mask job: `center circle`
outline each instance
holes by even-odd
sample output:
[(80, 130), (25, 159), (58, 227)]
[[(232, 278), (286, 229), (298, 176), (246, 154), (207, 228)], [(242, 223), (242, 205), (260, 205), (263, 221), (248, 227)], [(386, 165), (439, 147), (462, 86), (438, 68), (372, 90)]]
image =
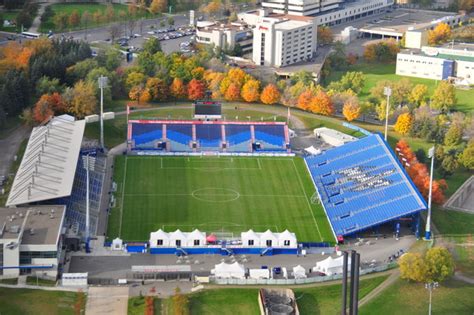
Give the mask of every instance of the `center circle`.
[(238, 192), (232, 189), (222, 188), (201, 188), (193, 191), (191, 195), (198, 200), (202, 201), (213, 202), (227, 202), (236, 200), (241, 196)]

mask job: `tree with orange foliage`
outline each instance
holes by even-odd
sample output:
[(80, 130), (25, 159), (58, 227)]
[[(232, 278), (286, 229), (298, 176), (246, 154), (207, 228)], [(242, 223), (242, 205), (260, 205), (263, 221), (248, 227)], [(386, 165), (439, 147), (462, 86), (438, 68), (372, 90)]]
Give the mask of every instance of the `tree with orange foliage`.
[(149, 92), (150, 93), (153, 100), (160, 101), (166, 100), (168, 96), (168, 87), (164, 80), (157, 78), (149, 78), (146, 83), (146, 87)]
[(358, 118), (361, 112), (361, 108), (358, 101), (356, 97), (351, 97), (346, 100), (346, 101), (343, 106), (343, 114), (347, 121), (351, 122), (352, 121)]
[(301, 93), (298, 98), (297, 103), (297, 107), (303, 110), (310, 110), (312, 101), (315, 96), (314, 92), (310, 89), (307, 89)]
[(270, 105), (273, 104), (277, 103), (280, 99), (280, 93), (277, 87), (273, 84), (268, 84), (263, 90), (260, 97), (262, 103)]
[(331, 99), (324, 91), (320, 90), (312, 100), (310, 104), (310, 110), (315, 113), (328, 116), (333, 114), (334, 112), (334, 107), (332, 103)]
[(196, 79), (201, 80), (203, 79), (203, 76), (205, 71), (204, 67), (197, 67), (191, 70), (191, 76)]
[(137, 102), (139, 105), (140, 103), (141, 102), (146, 102), (150, 101), (152, 96), (151, 95), (147, 88), (144, 87), (144, 85), (136, 85), (130, 89), (129, 96), (130, 99)]
[(326, 26), (321, 26), (317, 27), (317, 42), (323, 45), (331, 44), (333, 41), (333, 36), (332, 32), (330, 28)]
[(412, 126), (413, 120), (413, 116), (409, 113), (402, 113), (397, 119), (396, 123), (394, 127), (395, 131), (396, 131), (403, 135), (407, 135), (410, 131)]
[(51, 106), (48, 101), (43, 98), (46, 95), (43, 95), (40, 99), (35, 105), (33, 109), (33, 118), (35, 122), (40, 123), (44, 122), (45, 121), (51, 117), (54, 116), (54, 112), (51, 107)]
[(188, 87), (188, 99), (193, 100), (201, 99), (204, 98), (206, 89), (205, 85), (201, 80), (193, 79), (189, 82)]
[(428, 43), (431, 45), (436, 45), (442, 43), (446, 41), (450, 38), (451, 34), (451, 29), (449, 25), (445, 23), (439, 23), (433, 30), (429, 31), (428, 36)]
[(357, 55), (353, 53), (349, 53), (346, 57), (346, 60), (349, 65), (355, 65), (357, 63), (358, 57)]
[(73, 11), (70, 16), (69, 15), (68, 22), (69, 26), (74, 27), (79, 25), (80, 21), (80, 16), (77, 10), (73, 10)]
[(217, 13), (221, 8), (221, 2), (217, 1), (219, 0), (215, 0), (213, 1), (212, 1), (203, 8), (202, 11), (209, 14), (210, 15)]
[(242, 98), (247, 102), (255, 102), (259, 100), (260, 96), (259, 89), (260, 91), (260, 81), (256, 80), (249, 80), (243, 85), (241, 93)]
[(186, 97), (187, 91), (186, 87), (182, 80), (178, 78), (174, 78), (172, 83), (170, 86), (170, 91), (172, 96), (178, 99), (181, 99)]
[(230, 101), (235, 101), (240, 99), (240, 89), (238, 85), (233, 83), (231, 83), (226, 92), (224, 96), (225, 100)]
[[(423, 196), (427, 199), (429, 192), (429, 186), (430, 178), (428, 169), (426, 165), (418, 161), (415, 154), (412, 151), (407, 142), (402, 139), (398, 142), (396, 146), (396, 150), (399, 154), (399, 158), (400, 162), (406, 166), (406, 170), (415, 185)], [(433, 181), (432, 190), (432, 199), (434, 203), (439, 204), (444, 203), (445, 197), (444, 192), (447, 188), (447, 182), (443, 179), (441, 180)]]
[(166, 12), (166, 10), (168, 5), (167, 0), (153, 0), (151, 4), (150, 5), (150, 11), (155, 14), (162, 12)]

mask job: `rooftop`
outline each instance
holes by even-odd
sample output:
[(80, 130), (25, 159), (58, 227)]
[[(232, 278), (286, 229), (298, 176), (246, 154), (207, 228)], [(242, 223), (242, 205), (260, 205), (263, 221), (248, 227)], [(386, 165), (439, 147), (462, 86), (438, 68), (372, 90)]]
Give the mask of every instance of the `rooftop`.
[(57, 244), (58, 239), (60, 234), (65, 213), (65, 206), (37, 206), (21, 208), (0, 208), (0, 227), (4, 227), (3, 232), (0, 236), (0, 239), (17, 239), (21, 236), (22, 238), (21, 245), (46, 245)]
[(455, 54), (451, 53), (439, 53), (441, 52), (433, 53), (428, 53), (425, 51), (417, 49), (407, 49), (401, 51), (402, 54), (406, 54), (419, 56), (435, 58), (460, 61), (474, 62), (474, 56), (460, 55)]
[(245, 23), (232, 23), (222, 24), (224, 23), (210, 22), (206, 21), (204, 22), (200, 22), (198, 23), (197, 27), (199, 31), (224, 30), (222, 31), (228, 30), (243, 31), (247, 31), (251, 29), (252, 28)]
[(47, 125), (35, 127), (32, 131), (25, 152), (24, 156), (14, 180), (6, 205), (11, 206), (69, 196), (71, 192), (85, 126), (85, 120), (75, 121), (71, 116), (61, 116), (53, 118)]

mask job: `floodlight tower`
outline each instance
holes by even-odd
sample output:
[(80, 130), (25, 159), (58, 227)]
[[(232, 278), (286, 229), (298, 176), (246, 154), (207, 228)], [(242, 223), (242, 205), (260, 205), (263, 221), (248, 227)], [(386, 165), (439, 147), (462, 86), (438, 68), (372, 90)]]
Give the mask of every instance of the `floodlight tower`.
[(108, 79), (107, 77), (101, 75), (98, 79), (98, 84), (101, 92), (100, 95), (100, 145), (103, 150), (105, 148), (104, 143), (103, 123), (103, 89), (107, 87)]
[(90, 187), (90, 178), (89, 174), (92, 167), (93, 170), (95, 166), (95, 159), (92, 159), (92, 164), (90, 154), (86, 154), (88, 155), (83, 156), (83, 167), (85, 168), (86, 172), (86, 217), (85, 236), (86, 252), (89, 253), (90, 251), (89, 243), (90, 239), (90, 191), (89, 193)]
[(431, 159), (430, 176), (429, 188), (428, 205), (428, 211), (426, 223), (425, 234), (425, 240), (431, 240), (431, 231), (430, 226), (431, 218), (432, 192), (433, 180), (434, 166), (435, 150), (435, 146), (433, 146), (433, 147), (429, 149), (428, 155)]
[(385, 134), (384, 138), (386, 142), (387, 141), (388, 129), (388, 121), (390, 101), (390, 97), (392, 93), (392, 89), (389, 87), (384, 87), (384, 95), (388, 96), (387, 97), (386, 106), (386, 110), (385, 129)]

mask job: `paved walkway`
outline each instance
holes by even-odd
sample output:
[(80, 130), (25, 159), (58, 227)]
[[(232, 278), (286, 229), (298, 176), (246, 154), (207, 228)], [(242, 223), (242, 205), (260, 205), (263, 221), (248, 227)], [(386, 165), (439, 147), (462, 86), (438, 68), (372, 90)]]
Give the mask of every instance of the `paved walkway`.
[(45, 10), (46, 6), (50, 5), (48, 4), (46, 4), (42, 3), (44, 4), (39, 4), (39, 7), (38, 12), (35, 18), (32, 23), (32, 25), (29, 29), (30, 32), (39, 33), (38, 31), (41, 24), (41, 17), (43, 14)]
[[(373, 290), (363, 298), (359, 300), (359, 307), (362, 306), (370, 301), (379, 295), (380, 293), (393, 284), (399, 279), (400, 275), (399, 269), (393, 269), (395, 270), (391, 271), (391, 275), (381, 284)], [(379, 275), (381, 274), (376, 274)]]
[(17, 153), (21, 143), (25, 139), (26, 139), (30, 132), (30, 128), (25, 126), (20, 126), (10, 132), (9, 136), (3, 139), (0, 139), (0, 146), (1, 150), (0, 159), (0, 176), (6, 176), (9, 174), (14, 157)]
[(121, 287), (114, 286), (112, 287), (89, 287), (86, 308), (86, 315), (100, 315), (107, 314), (122, 315), (126, 315), (127, 311), (129, 294), (129, 288), (125, 286)]

